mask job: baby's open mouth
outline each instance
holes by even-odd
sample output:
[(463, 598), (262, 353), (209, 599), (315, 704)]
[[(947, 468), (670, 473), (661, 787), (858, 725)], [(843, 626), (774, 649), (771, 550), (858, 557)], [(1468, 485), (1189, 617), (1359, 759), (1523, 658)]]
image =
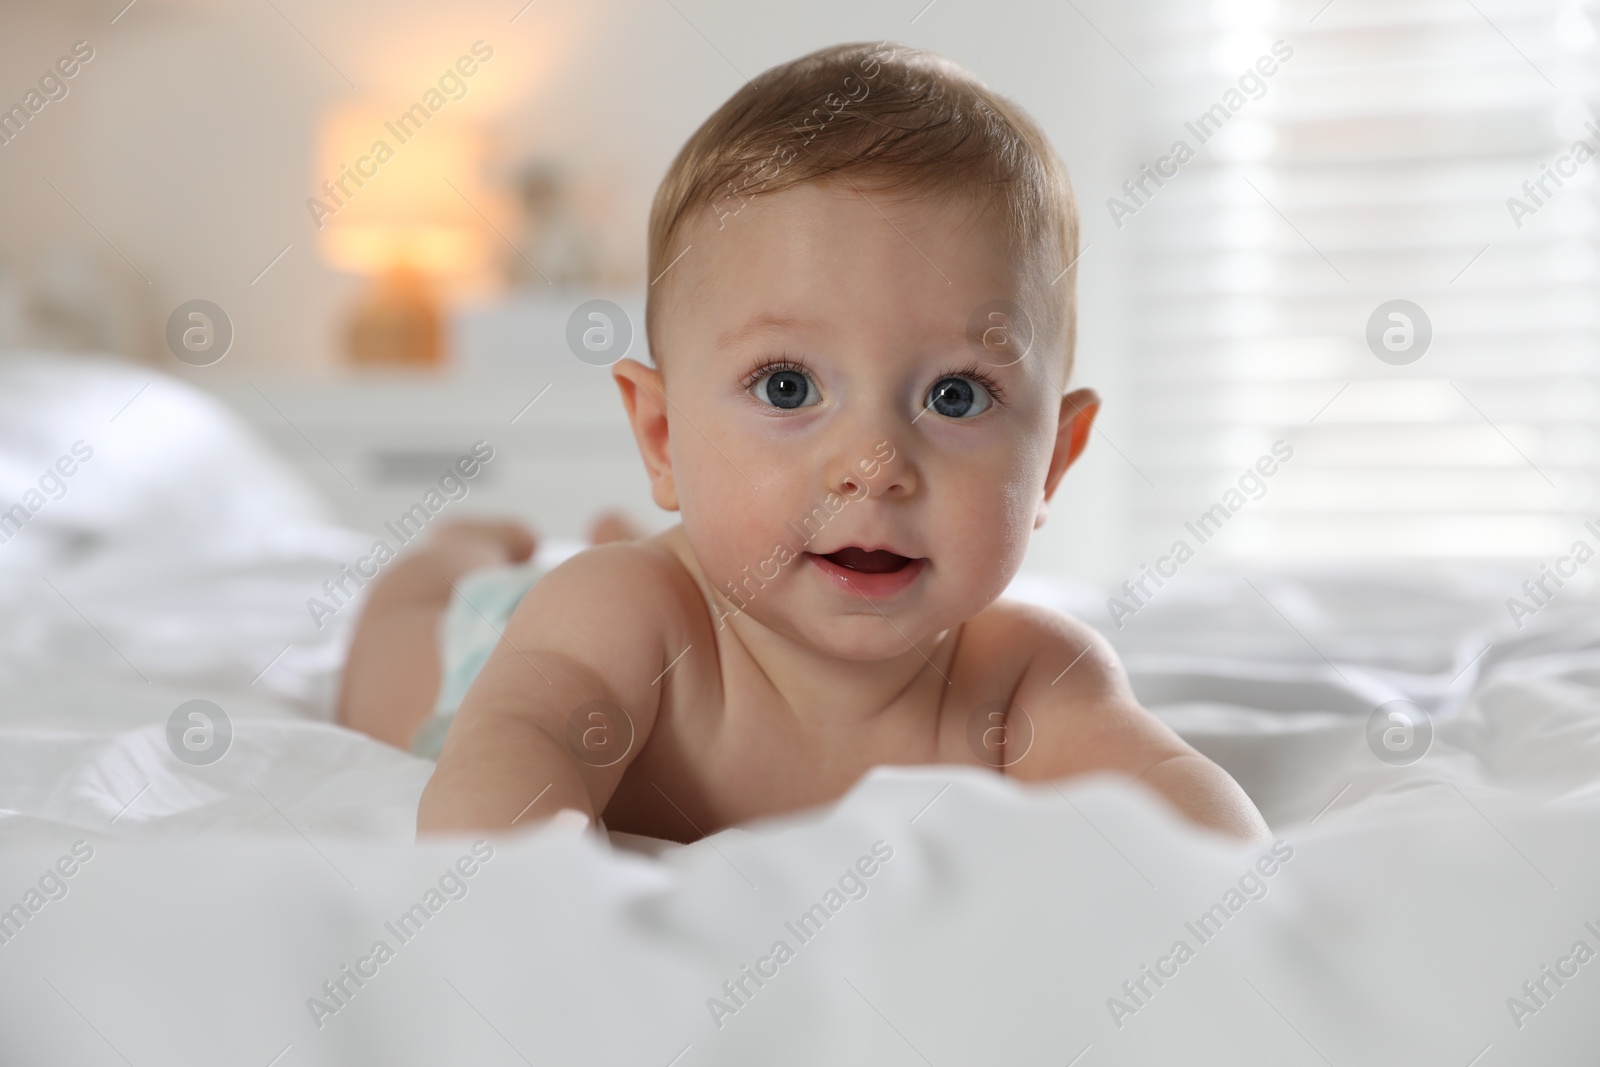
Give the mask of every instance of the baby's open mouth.
[(913, 559), (885, 550), (876, 550), (868, 551), (854, 546), (850, 546), (821, 557), (837, 565), (853, 571), (870, 574), (894, 573), (901, 570), (913, 562)]
[(894, 596), (911, 588), (930, 564), (926, 558), (904, 556), (884, 548), (867, 549), (857, 546), (848, 546), (827, 554), (805, 553), (808, 560), (816, 566), (822, 574), (838, 586), (874, 600)]

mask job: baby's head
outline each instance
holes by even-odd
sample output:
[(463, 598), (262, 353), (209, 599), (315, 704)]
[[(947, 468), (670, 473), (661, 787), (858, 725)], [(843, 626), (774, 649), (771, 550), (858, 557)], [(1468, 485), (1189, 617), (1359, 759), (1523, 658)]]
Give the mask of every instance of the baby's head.
[(768, 71), (736, 93), (689, 138), (658, 189), (650, 220), (646, 329), (654, 368), (626, 359), (614, 368), (660, 507), (681, 511), (684, 533), (718, 596), (719, 626), (742, 615), (792, 639), (846, 659), (881, 659), (970, 618), (995, 600), (1015, 574), (1059, 480), (1086, 443), (1098, 402), (1089, 389), (1063, 395), (1072, 366), (1077, 215), (1065, 169), (1032, 120), (947, 59), (899, 46), (856, 44), (831, 47)]

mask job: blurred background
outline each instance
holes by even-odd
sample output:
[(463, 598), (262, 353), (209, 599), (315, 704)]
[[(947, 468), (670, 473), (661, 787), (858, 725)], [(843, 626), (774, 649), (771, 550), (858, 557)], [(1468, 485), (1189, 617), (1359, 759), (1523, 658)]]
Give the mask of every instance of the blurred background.
[[(676, 148), (748, 76), (827, 43), (886, 38), (947, 53), (1041, 121), (1073, 173), (1083, 218), (1078, 379), (1106, 397), (1100, 431), (1030, 552), (1029, 569), (1113, 584), (1161, 554), (1279, 439), (1294, 455), (1203, 549), (1205, 563), (1552, 559), (1599, 510), (1596, 170), (1576, 144), (1600, 150), (1595, 6), (1575, 0), (1069, 0), (1065, 3), (884, 0), (797, 5), (665, 0), (415, 3), (181, 0), (0, 3), (0, 159), (0, 348), (105, 353), (179, 376), (223, 398), (324, 492), (348, 524), (372, 530), (407, 506), (475, 439), (491, 440), (499, 455), (474, 488), (471, 509), (516, 511), (553, 537), (576, 538), (596, 510), (613, 506), (662, 528), (607, 370), (575, 360), (564, 341), (569, 314), (586, 299), (612, 299), (635, 317), (634, 355), (643, 359), (644, 229), (651, 196)], [(192, 367), (169, 348), (168, 319), (194, 299), (220, 307), (233, 331), (225, 359)], [(1404, 350), (1369, 341), (1369, 320), (1392, 300), (1410, 301)]]

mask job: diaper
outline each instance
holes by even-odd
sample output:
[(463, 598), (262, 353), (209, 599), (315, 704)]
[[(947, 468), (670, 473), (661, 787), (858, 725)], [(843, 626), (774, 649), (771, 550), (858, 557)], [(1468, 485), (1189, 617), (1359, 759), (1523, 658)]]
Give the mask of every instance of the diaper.
[(455, 582), (456, 588), (439, 628), (441, 660), (441, 685), (432, 715), (416, 732), (411, 747), (413, 754), (437, 760), (452, 720), (465, 694), (490, 655), (520, 601), (545, 570), (529, 563), (474, 571)]

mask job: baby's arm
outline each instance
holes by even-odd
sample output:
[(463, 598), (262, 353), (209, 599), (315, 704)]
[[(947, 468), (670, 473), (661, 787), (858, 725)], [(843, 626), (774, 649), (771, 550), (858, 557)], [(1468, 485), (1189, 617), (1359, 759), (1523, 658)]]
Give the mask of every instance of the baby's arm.
[(594, 819), (604, 811), (623, 774), (651, 734), (662, 688), (652, 684), (673, 653), (666, 650), (683, 626), (682, 592), (669, 569), (677, 564), (656, 548), (620, 543), (587, 550), (540, 579), (521, 602), (496, 647), (462, 702), (419, 806), (418, 832), (504, 831), (573, 807)]
[[(1118, 659), (1103, 636), (1087, 626), (1049, 611), (1018, 607), (1017, 624), (1031, 630), (1035, 652), (1012, 701), (1029, 713), (1034, 732), (1032, 748), (1006, 771), (1010, 776), (1027, 780), (1052, 780), (1097, 770), (1121, 771), (1152, 786), (1194, 823), (1244, 840), (1266, 840), (1271, 836), (1267, 824), (1242, 788), (1221, 768), (1188, 745), (1174, 731), (1138, 704)], [(1012, 739), (1020, 736), (1014, 726), (1007, 733)]]

